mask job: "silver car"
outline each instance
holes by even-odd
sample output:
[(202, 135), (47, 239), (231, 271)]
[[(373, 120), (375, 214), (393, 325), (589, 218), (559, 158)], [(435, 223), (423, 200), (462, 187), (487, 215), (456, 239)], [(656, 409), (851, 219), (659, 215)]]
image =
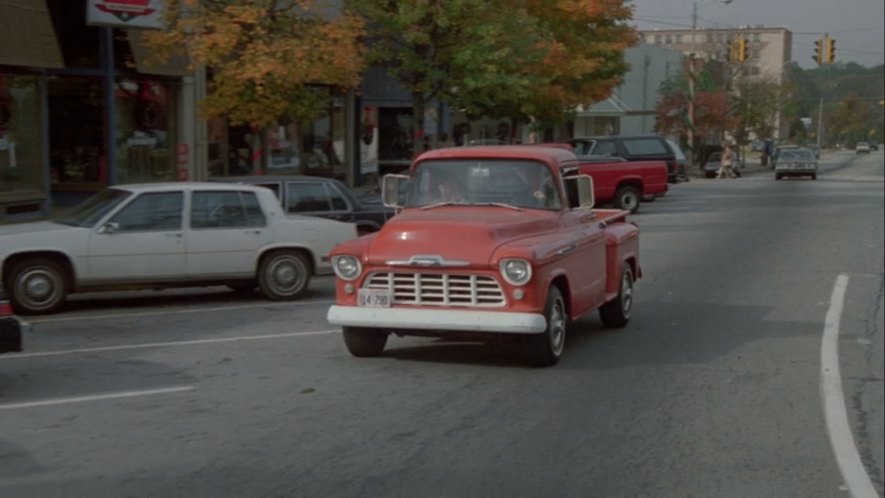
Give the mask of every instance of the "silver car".
[(775, 179), (779, 180), (784, 177), (791, 176), (810, 176), (812, 180), (816, 180), (818, 164), (814, 151), (803, 148), (781, 150), (775, 168)]

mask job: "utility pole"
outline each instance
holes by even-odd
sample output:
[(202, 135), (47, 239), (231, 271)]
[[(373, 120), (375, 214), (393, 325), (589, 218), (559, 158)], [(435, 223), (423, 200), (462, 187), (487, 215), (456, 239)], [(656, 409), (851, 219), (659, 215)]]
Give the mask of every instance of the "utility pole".
[(693, 0), (691, 38), (691, 52), (689, 55), (689, 74), (688, 83), (689, 87), (688, 112), (688, 129), (687, 143), (689, 151), (687, 167), (689, 171), (693, 171), (695, 151), (694, 137), (695, 129), (695, 112), (694, 108), (695, 90), (695, 77), (696, 33), (698, 13), (698, 0)]
[(822, 97), (819, 102), (818, 122), (817, 139), (817, 145), (818, 151), (820, 151), (822, 142), (822, 136), (821, 138), (822, 130), (822, 117), (823, 101)]

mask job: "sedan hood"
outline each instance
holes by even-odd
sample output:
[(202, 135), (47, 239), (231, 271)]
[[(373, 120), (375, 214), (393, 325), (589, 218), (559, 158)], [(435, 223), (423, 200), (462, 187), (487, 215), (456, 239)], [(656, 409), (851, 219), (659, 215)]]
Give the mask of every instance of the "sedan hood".
[(503, 207), (474, 209), (466, 206), (449, 206), (423, 210), (417, 208), (407, 209), (388, 221), (371, 241), (368, 254), (369, 262), (374, 265), (384, 265), (391, 261), (406, 262), (417, 256), (428, 256), (448, 262), (467, 263), (472, 266), (483, 266), (489, 264), (491, 256), (498, 247), (505, 243), (557, 229), (560, 222), (556, 212), (529, 209), (518, 211)]
[(68, 226), (53, 222), (45, 221), (40, 222), (20, 223), (5, 225), (0, 225), (0, 237), (9, 235), (30, 234), (45, 232), (56, 232), (70, 230), (75, 227)]

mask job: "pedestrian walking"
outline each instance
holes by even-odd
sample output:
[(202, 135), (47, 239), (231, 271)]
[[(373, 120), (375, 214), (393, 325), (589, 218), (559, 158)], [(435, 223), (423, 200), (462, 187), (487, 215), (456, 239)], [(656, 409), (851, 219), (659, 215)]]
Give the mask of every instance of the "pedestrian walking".
[(734, 157), (734, 153), (731, 148), (730, 144), (725, 143), (723, 146), (723, 150), (721, 156), (721, 163), (720, 168), (717, 173), (717, 178), (738, 178), (733, 168)]

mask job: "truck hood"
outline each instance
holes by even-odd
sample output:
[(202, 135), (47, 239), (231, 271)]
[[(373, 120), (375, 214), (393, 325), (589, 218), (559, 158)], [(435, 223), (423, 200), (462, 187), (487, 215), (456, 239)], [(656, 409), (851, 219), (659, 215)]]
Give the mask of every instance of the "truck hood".
[(383, 265), (390, 261), (407, 261), (416, 256), (438, 256), (447, 262), (465, 262), (472, 266), (487, 266), (495, 250), (503, 244), (557, 229), (561, 223), (557, 212), (527, 209), (519, 211), (509, 209), (484, 207), (476, 209), (465, 206), (451, 206), (423, 210), (416, 208), (405, 210), (387, 222), (369, 243), (368, 258), (371, 265)]

